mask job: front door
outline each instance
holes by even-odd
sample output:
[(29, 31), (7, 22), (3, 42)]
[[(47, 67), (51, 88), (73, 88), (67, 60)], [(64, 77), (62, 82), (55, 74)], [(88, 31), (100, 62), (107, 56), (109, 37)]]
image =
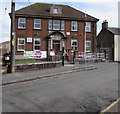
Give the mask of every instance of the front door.
[(53, 48), (56, 52), (59, 51), (60, 51), (60, 40), (53, 40)]
[(60, 47), (60, 40), (53, 40), (53, 48), (55, 52), (56, 58), (56, 60), (59, 60), (57, 61), (61, 60), (61, 56)]

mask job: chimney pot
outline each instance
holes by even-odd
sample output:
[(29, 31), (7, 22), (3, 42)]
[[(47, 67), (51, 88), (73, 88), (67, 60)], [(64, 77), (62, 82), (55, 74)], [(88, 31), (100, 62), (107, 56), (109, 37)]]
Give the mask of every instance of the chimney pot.
[(103, 21), (102, 25), (102, 29), (104, 29), (108, 28), (108, 23), (106, 19), (105, 21)]

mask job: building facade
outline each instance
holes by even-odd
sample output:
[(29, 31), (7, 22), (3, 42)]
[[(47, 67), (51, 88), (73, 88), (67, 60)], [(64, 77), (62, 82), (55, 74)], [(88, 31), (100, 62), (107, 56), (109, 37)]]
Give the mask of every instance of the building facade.
[[(68, 55), (69, 56), (69, 60), (72, 60), (72, 54), (73, 50), (77, 52), (85, 52), (83, 51), (90, 52), (95, 52), (96, 50), (96, 26), (98, 19), (91, 16), (66, 5), (48, 4), (40, 3), (36, 3), (16, 11), (15, 14), (15, 19), (16, 25), (15, 23), (16, 39), (16, 55), (23, 55), (25, 50), (26, 51), (43, 51), (47, 54), (46, 58), (49, 58), (50, 54), (51, 51), (55, 51), (55, 55), (60, 55), (63, 47), (64, 47), (65, 51)], [(85, 38), (86, 37), (86, 46), (85, 45)], [(86, 32), (86, 36), (85, 37), (85, 34)]]
[(99, 51), (102, 52), (103, 52), (108, 55), (108, 59), (111, 61), (118, 61), (119, 57), (120, 59), (119, 55), (120, 51), (119, 47), (120, 39), (120, 28), (116, 28), (108, 27), (108, 23), (105, 19), (105, 21), (103, 21), (102, 25), (102, 29), (98, 35), (97, 38), (97, 46)]

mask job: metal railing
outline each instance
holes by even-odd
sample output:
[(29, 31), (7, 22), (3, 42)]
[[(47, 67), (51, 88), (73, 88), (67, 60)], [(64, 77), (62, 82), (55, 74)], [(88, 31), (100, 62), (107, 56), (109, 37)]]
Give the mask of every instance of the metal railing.
[(73, 59), (75, 59), (75, 63), (78, 62), (79, 64), (92, 63), (96, 62), (97, 61), (101, 61), (105, 59), (105, 54), (103, 53), (87, 53), (81, 52)]

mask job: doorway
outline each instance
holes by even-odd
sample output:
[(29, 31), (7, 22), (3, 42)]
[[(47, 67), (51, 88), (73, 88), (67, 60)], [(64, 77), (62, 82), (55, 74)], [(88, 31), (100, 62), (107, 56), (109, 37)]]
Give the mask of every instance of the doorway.
[(53, 49), (56, 51), (60, 51), (60, 40), (53, 40)]

